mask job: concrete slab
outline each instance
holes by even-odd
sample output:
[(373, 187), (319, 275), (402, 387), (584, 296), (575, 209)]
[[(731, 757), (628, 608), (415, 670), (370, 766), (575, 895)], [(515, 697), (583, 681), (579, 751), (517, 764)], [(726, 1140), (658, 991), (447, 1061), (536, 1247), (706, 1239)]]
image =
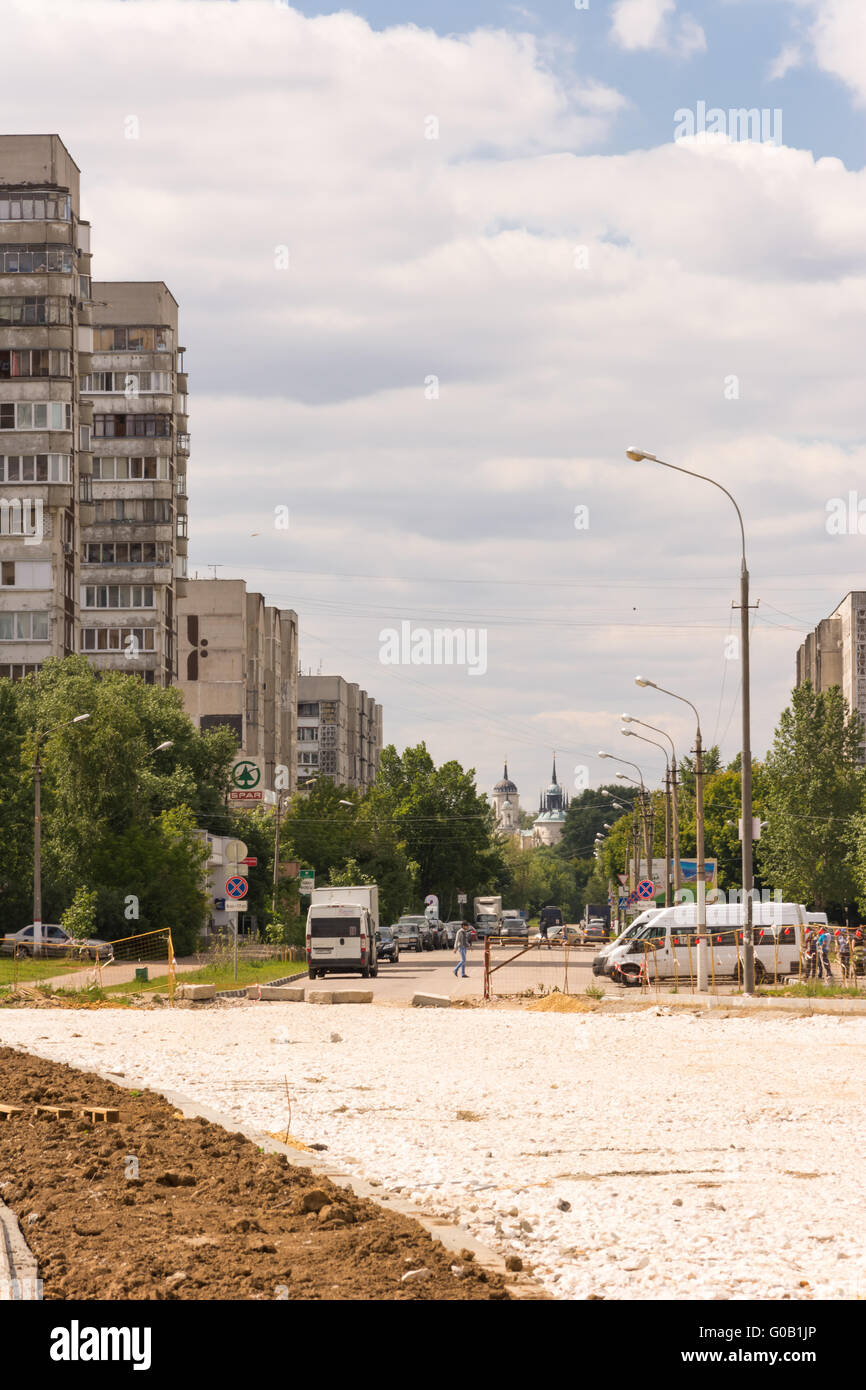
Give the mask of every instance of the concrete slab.
[(270, 1000), (280, 1000), (294, 1002), (303, 1002), (305, 998), (305, 989), (301, 987), (281, 985), (264, 985), (260, 986), (248, 986), (245, 993), (248, 999), (265, 1001)]
[(351, 989), (349, 990), (341, 990), (333, 992), (332, 1001), (335, 1004), (365, 1004), (373, 1002), (373, 990)]
[(437, 995), (431, 994), (417, 993), (412, 996), (412, 1003), (413, 1007), (428, 1007), (447, 1008), (451, 1006), (452, 1001), (450, 996)]
[(194, 1001), (211, 1000), (216, 997), (216, 986), (211, 984), (182, 983), (177, 986), (176, 997), (186, 1000)]
[(306, 997), (306, 1002), (312, 1004), (331, 1005), (334, 1001), (334, 992), (325, 990), (308, 990)]
[(39, 1301), (42, 1297), (41, 1282), (38, 1277), (38, 1266), (35, 1258), (25, 1241), (16, 1217), (10, 1209), (0, 1202), (0, 1301)]

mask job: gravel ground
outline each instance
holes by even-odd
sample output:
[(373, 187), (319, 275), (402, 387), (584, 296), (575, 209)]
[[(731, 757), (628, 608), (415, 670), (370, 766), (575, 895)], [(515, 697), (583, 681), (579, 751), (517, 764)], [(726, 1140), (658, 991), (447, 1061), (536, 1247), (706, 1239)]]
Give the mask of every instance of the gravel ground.
[(137, 1084), (175, 1089), (218, 1109), (246, 1128), (277, 1131), (287, 1125), (284, 1077), (289, 1077), (294, 1135), (328, 1145), (328, 1156), (347, 1170), (409, 1196), (423, 1209), (456, 1219), (504, 1254), (519, 1253), (554, 1296), (569, 1298), (852, 1298), (866, 1296), (861, 1165), (866, 1139), (863, 1093), (866, 1020), (830, 1017), (723, 1018), (657, 1009), (619, 1015), (437, 1010), (240, 1003), (216, 1010), (62, 1012), (17, 1010), (0, 1013), (0, 1041), (82, 1067), (118, 1071)]

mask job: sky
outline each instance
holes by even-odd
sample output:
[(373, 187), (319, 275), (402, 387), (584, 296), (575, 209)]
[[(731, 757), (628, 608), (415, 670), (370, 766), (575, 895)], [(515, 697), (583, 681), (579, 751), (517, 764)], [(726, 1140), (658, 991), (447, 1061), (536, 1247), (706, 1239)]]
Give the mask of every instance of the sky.
[[(760, 757), (790, 696), (799, 642), (853, 588), (864, 587), (864, 536), (827, 531), (832, 499), (866, 496), (862, 376), (866, 239), (866, 6), (859, 0), (552, 0), (536, 3), (376, 0), (350, 7), (240, 0), (4, 0), (3, 131), (59, 133), (82, 171), (82, 213), (92, 221), (95, 279), (164, 279), (179, 302), (190, 387), (190, 572), (238, 578), (299, 615), (302, 668), (356, 680), (383, 705), (385, 738), (401, 747), (424, 739), (437, 762), (456, 757), (488, 788), (507, 765), (529, 810), (549, 779), (552, 752), (567, 791), (612, 779), (600, 748), (638, 762), (650, 782), (664, 770), (660, 751), (619, 735), (622, 710), (668, 730), (682, 755), (692, 747), (695, 723), (686, 705), (633, 684), (638, 673), (691, 699), (726, 761), (739, 751), (738, 522), (728, 499), (709, 484), (624, 456), (630, 443), (719, 481), (736, 497), (744, 516), (752, 590), (752, 744)], [(383, 661), (405, 622), (423, 657), (427, 630), (461, 629), (476, 660), (459, 665)], [(735, 116), (740, 107), (764, 114), (753, 126)]]

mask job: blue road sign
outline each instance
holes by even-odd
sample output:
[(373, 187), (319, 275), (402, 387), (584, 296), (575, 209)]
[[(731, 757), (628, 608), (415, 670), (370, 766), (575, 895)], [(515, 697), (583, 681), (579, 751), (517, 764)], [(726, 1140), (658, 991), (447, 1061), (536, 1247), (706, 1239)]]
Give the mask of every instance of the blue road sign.
[(225, 889), (227, 897), (233, 899), (241, 899), (245, 897), (248, 891), (248, 885), (246, 879), (240, 876), (235, 876), (226, 880)]

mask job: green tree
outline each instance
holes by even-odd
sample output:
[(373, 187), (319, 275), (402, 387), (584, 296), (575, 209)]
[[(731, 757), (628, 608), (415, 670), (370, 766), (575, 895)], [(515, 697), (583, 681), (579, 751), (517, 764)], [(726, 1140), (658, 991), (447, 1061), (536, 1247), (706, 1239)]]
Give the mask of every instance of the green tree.
[(77, 891), (72, 903), (61, 916), (60, 924), (79, 944), (94, 935), (95, 930), (98, 893), (81, 886)]
[[(620, 813), (614, 809), (613, 802), (618, 800), (623, 804), (627, 803), (629, 795), (619, 783), (613, 783), (597, 788), (587, 788), (572, 798), (566, 813), (562, 836), (556, 851), (562, 856), (569, 859), (585, 858), (591, 855), (596, 834), (603, 830), (605, 823), (613, 823)], [(604, 791), (610, 792), (609, 796), (602, 795)]]
[(792, 691), (791, 703), (781, 716), (765, 766), (765, 802), (769, 826), (758, 844), (758, 859), (766, 882), (781, 890), (786, 900), (808, 903), (822, 910), (849, 902), (866, 888), (866, 880), (855, 879), (860, 812), (865, 776), (859, 762), (865, 729), (858, 713), (849, 710), (838, 685), (819, 693), (808, 682)]

